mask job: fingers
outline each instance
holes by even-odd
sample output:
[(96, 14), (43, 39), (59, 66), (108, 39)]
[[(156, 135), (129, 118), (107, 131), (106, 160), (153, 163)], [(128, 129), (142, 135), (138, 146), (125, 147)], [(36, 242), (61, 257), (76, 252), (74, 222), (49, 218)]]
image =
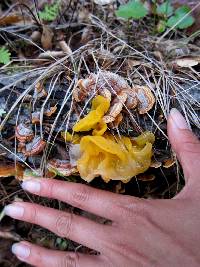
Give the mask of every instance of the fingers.
[(75, 241), (80, 244), (84, 245), (100, 252), (104, 249), (104, 240), (106, 240), (107, 234), (110, 226), (106, 225), (102, 225), (82, 217), (69, 213), (60, 211), (34, 204), (28, 203), (19, 202), (15, 202), (5, 208), (5, 213), (13, 218), (25, 221), (30, 223), (39, 225), (53, 232), (59, 236)]
[(59, 200), (81, 209), (111, 220), (115, 217), (116, 211), (115, 207), (118, 202), (122, 198), (119, 195), (101, 190), (98, 190), (86, 185), (76, 183), (66, 182), (56, 180), (41, 178), (43, 179), (34, 179), (23, 182), (22, 187), (26, 190), (32, 193), (42, 196), (50, 198)]
[(29, 243), (27, 242), (19, 242), (21, 243), (14, 244), (12, 248), (12, 251), (20, 260), (37, 267), (99, 267), (103, 266), (100, 256), (92, 256), (69, 252), (60, 252), (43, 248)]
[(182, 115), (180, 114), (178, 110), (174, 109), (172, 109), (168, 121), (168, 132), (169, 138), (173, 148), (176, 153), (179, 160), (183, 168), (185, 177), (188, 182), (188, 184), (199, 187), (200, 182), (199, 168), (200, 160), (200, 142), (196, 136), (189, 130), (186, 122)]

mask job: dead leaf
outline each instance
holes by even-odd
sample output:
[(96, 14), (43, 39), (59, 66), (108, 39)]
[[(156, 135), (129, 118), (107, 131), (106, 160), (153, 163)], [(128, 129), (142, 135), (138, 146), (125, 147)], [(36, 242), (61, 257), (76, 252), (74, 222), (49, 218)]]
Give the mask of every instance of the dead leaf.
[(65, 52), (67, 55), (71, 55), (72, 54), (72, 50), (71, 49), (67, 44), (65, 41), (60, 41), (59, 43), (60, 47), (64, 53)]
[(0, 231), (0, 238), (6, 239), (10, 239), (16, 242), (22, 241), (21, 240), (21, 239), (19, 235), (15, 233), (6, 231)]
[(0, 19), (0, 25), (2, 26), (14, 24), (19, 22), (23, 20), (23, 17), (19, 15), (15, 14), (10, 14), (1, 18)]
[(51, 117), (56, 111), (57, 110), (57, 106), (55, 104), (55, 106), (48, 108), (44, 113), (44, 115), (48, 116), (46, 117)]
[(162, 163), (158, 161), (152, 161), (150, 167), (155, 168), (160, 168), (162, 165)]
[(65, 52), (61, 51), (51, 51), (49, 50), (43, 53), (40, 53), (38, 57), (40, 59), (46, 59), (50, 60), (48, 59), (58, 58), (62, 57), (66, 55)]
[(177, 59), (175, 60), (175, 64), (179, 67), (184, 68), (188, 68), (193, 67), (199, 64), (199, 59), (191, 58), (187, 57), (189, 58), (183, 58)]
[(123, 115), (121, 113), (117, 115), (114, 121), (109, 124), (109, 126), (111, 129), (118, 128), (123, 119)]
[(21, 141), (18, 145), (17, 150), (19, 153), (24, 153), (26, 148), (26, 144), (22, 142)]
[(141, 174), (137, 176), (138, 179), (142, 181), (151, 181), (155, 180), (156, 176), (153, 174)]
[(79, 21), (79, 23), (84, 22), (88, 22), (90, 17), (90, 13), (88, 9), (83, 7), (82, 7), (81, 11), (80, 9), (77, 15), (77, 21)]
[(39, 99), (43, 97), (46, 97), (47, 95), (47, 93), (42, 82), (38, 82), (35, 86), (35, 88), (33, 98), (35, 99)]
[(169, 168), (173, 166), (176, 162), (176, 160), (172, 158), (164, 160), (163, 167), (165, 168)]
[(15, 166), (14, 162), (13, 164), (1, 164), (0, 167), (0, 178), (15, 176), (16, 178), (20, 180), (23, 179), (23, 175), (24, 171), (23, 167), (21, 165), (17, 164)]
[(127, 62), (127, 69), (131, 71), (133, 68), (142, 64), (142, 62), (138, 60), (128, 59)]
[(122, 183), (120, 180), (115, 187), (115, 193), (120, 194), (125, 193), (125, 189), (123, 185), (122, 187)]
[(106, 5), (111, 4), (116, 1), (114, 0), (93, 0), (94, 2), (95, 3), (99, 5)]
[(44, 178), (47, 178), (52, 179), (56, 177), (56, 173), (55, 172), (51, 172), (47, 170), (44, 175)]
[(34, 42), (36, 42), (41, 40), (41, 35), (42, 37), (41, 32), (37, 31), (33, 31), (33, 32), (30, 37), (30, 39)]
[(39, 124), (40, 122), (40, 112), (33, 112), (31, 115), (32, 119), (32, 123), (35, 124)]
[(163, 54), (161, 55), (168, 57), (166, 58), (171, 58), (173, 59), (177, 57), (188, 56), (191, 52), (187, 44), (181, 40), (166, 40), (164, 41), (158, 45), (157, 43), (156, 46), (156, 51), (159, 51)]
[(84, 28), (82, 32), (81, 40), (81, 44), (84, 45), (86, 44), (93, 39), (94, 34), (93, 29), (89, 26), (88, 26)]
[(51, 50), (53, 45), (52, 43), (54, 34), (50, 27), (46, 26), (48, 25), (43, 25), (42, 37), (41, 38), (42, 47), (46, 50)]

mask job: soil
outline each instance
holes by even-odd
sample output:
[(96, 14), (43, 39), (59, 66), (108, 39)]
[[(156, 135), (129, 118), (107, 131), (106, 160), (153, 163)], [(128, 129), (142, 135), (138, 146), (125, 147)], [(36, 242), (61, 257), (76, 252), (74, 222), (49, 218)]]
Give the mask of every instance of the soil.
[[(5, 46), (11, 53), (11, 62), (6, 65), (0, 65), (0, 210), (15, 200), (31, 201), (42, 205), (76, 213), (88, 217), (93, 220), (102, 221), (102, 219), (58, 201), (46, 199), (34, 196), (23, 191), (20, 186), (22, 175), (2, 175), (3, 171), (19, 166), (23, 173), (42, 175), (47, 177), (51, 176), (46, 167), (48, 161), (52, 159), (68, 160), (69, 145), (65, 142), (60, 133), (67, 130), (71, 131), (73, 126), (79, 118), (85, 116), (91, 108), (91, 101), (74, 102), (72, 91), (78, 80), (88, 77), (89, 73), (96, 73), (100, 70), (114, 72), (125, 78), (129, 85), (148, 86), (152, 90), (156, 101), (154, 106), (148, 113), (141, 115), (137, 109), (129, 110), (123, 109), (123, 122), (117, 128), (110, 128), (110, 132), (115, 136), (119, 134), (134, 137), (147, 130), (153, 132), (156, 138), (153, 150), (152, 166), (144, 173), (134, 177), (130, 182), (125, 184), (120, 181), (111, 181), (107, 184), (99, 177), (94, 179), (89, 185), (97, 188), (144, 198), (171, 198), (179, 192), (184, 186), (184, 179), (181, 168), (171, 148), (167, 138), (167, 117), (171, 108), (176, 107), (183, 113), (192, 129), (200, 137), (200, 104), (199, 62), (200, 54), (199, 47), (200, 39), (197, 30), (200, 26), (197, 15), (198, 8), (194, 9), (195, 24), (187, 30), (171, 30), (165, 37), (163, 33), (157, 33), (155, 29), (159, 18), (150, 15), (142, 20), (126, 20), (117, 18), (114, 12), (119, 6), (121, 1), (116, 1), (112, 4), (103, 6), (90, 1), (62, 1), (59, 13), (53, 21), (41, 21), (36, 14), (43, 9), (46, 2), (50, 5), (54, 1), (24, 1), (21, 5), (14, 1), (1, 1), (0, 8), (0, 47)], [(0, 223), (0, 266), (24, 267), (29, 265), (20, 262), (10, 253), (10, 248), (13, 243), (22, 240), (26, 240), (49, 248), (72, 251), (77, 250), (86, 253), (97, 253), (69, 240), (63, 239), (37, 226), (14, 220), (4, 216)], [(46, 142), (46, 148), (35, 155), (27, 156), (19, 147), (19, 141), (16, 136), (16, 127), (21, 124), (30, 126), (34, 134)], [(74, 175), (66, 177), (56, 175), (53, 179), (82, 183), (86, 183), (80, 176)], [(191, 59), (196, 62), (192, 67), (181, 67), (177, 64), (177, 60)], [(172, 2), (177, 8), (185, 3), (193, 8), (199, 1), (177, 1)], [(33, 116), (35, 112), (39, 112), (38, 123), (33, 123)], [(50, 110), (53, 114), (47, 115)], [(152, 6), (148, 3), (150, 11)], [(50, 109), (56, 107), (54, 111)], [(5, 17), (9, 18), (6, 22)]]

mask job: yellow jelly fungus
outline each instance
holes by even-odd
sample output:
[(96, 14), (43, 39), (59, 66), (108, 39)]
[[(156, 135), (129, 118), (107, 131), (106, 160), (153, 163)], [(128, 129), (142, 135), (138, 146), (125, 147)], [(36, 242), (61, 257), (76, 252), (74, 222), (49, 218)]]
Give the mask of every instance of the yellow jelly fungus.
[(138, 174), (142, 173), (148, 169), (151, 163), (152, 151), (152, 144), (155, 138), (153, 134), (149, 132), (146, 132), (138, 137), (132, 140), (128, 137), (116, 138), (109, 134), (105, 134), (104, 136), (83, 136), (80, 142), (81, 158), (77, 162), (77, 167), (81, 177), (88, 182), (92, 181), (96, 177), (101, 176), (103, 180), (107, 182), (111, 180), (120, 180), (125, 183), (131, 180), (131, 178)]
[(92, 135), (81, 136), (77, 134), (72, 135), (67, 132), (63, 132), (62, 135), (65, 141), (75, 144), (80, 144), (80, 155), (76, 161), (78, 171), (82, 179), (88, 182), (92, 181), (96, 177), (101, 176), (105, 182), (112, 180), (120, 180), (125, 183), (131, 180), (131, 178), (146, 171), (150, 167), (152, 154), (152, 145), (156, 139), (152, 132), (146, 132), (135, 138), (131, 138), (123, 136), (119, 137), (114, 136), (106, 132), (107, 128), (107, 124), (103, 120), (103, 118), (110, 106), (109, 100), (101, 96), (97, 96), (92, 101), (92, 107), (90, 112), (82, 119), (74, 125), (73, 130), (75, 132), (86, 132), (92, 130)]
[(155, 137), (153, 133), (148, 131), (145, 132), (137, 137), (133, 139), (133, 142), (137, 143), (135, 144), (139, 146), (140, 146), (140, 147), (145, 145), (148, 141), (149, 142), (153, 144), (155, 141)]
[(66, 131), (67, 132), (61, 132), (61, 136), (64, 138), (65, 142), (70, 142), (74, 144), (76, 144), (80, 143), (81, 138), (82, 137), (77, 134), (75, 134), (73, 135)]
[(107, 112), (110, 106), (110, 102), (105, 98), (99, 95), (93, 99), (92, 102), (92, 107), (90, 112), (84, 118), (79, 121), (74, 125), (73, 130), (75, 132), (81, 132), (93, 130), (93, 135), (103, 135), (103, 133), (107, 130), (107, 126), (106, 123), (103, 122), (103, 117)]
[(103, 121), (99, 122), (95, 127), (95, 128), (92, 133), (93, 136), (102, 136), (105, 132), (107, 129), (107, 124)]

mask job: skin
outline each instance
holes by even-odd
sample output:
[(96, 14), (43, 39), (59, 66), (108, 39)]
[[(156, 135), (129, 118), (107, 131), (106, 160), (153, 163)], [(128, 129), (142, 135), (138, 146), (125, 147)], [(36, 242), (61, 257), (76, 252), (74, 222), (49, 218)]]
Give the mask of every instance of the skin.
[[(178, 111), (173, 110), (168, 119), (168, 136), (174, 150), (183, 168), (186, 181), (186, 186), (176, 197), (170, 200), (152, 200), (140, 199), (130, 196), (120, 195), (95, 189), (85, 185), (46, 179), (40, 179), (40, 190), (33, 189), (33, 179), (23, 184), (23, 188), (38, 195), (60, 200), (78, 208), (111, 220), (112, 225), (104, 225), (79, 216), (29, 203), (22, 203), (16, 202), (5, 209), (6, 214), (14, 218), (42, 226), (62, 237), (70, 239), (100, 252), (98, 256), (85, 255), (77, 253), (53, 251), (25, 242), (14, 245), (13, 251), (19, 259), (37, 267), (135, 267), (177, 267), (200, 266), (200, 254), (199, 250), (200, 244), (200, 183), (199, 178), (200, 142), (187, 127), (186, 123)], [(21, 207), (21, 213), (13, 212), (13, 208)]]

